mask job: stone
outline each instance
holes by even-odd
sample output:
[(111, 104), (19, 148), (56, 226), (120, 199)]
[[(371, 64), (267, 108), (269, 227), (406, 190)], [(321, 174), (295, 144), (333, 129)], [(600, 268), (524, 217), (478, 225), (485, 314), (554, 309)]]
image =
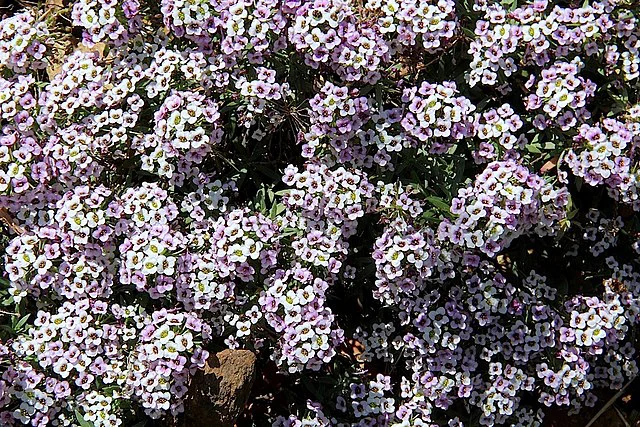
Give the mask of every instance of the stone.
[(256, 356), (249, 350), (231, 350), (227, 349), (210, 356), (203, 370), (198, 371), (194, 376), (191, 382), (185, 403), (185, 410), (178, 423), (179, 426), (188, 427), (233, 427), (237, 418), (243, 409), (248, 399), (256, 374)]

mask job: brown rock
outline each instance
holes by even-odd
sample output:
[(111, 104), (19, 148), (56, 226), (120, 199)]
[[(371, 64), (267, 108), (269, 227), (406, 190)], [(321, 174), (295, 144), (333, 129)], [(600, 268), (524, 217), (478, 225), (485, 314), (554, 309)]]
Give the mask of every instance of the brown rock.
[(189, 388), (188, 398), (185, 402), (185, 410), (179, 425), (185, 427), (233, 427), (236, 420), (245, 405), (250, 393), (256, 375), (256, 356), (249, 350), (224, 350), (209, 357), (203, 370), (199, 371), (194, 377)]

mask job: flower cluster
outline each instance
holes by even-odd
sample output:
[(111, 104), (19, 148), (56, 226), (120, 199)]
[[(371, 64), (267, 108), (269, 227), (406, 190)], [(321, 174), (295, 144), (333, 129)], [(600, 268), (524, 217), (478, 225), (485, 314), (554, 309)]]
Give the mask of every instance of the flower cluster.
[[(392, 417), (395, 410), (393, 398), (385, 397), (385, 392), (391, 391), (391, 378), (378, 373), (376, 379), (371, 381), (367, 384), (358, 384), (354, 383), (350, 384), (350, 405), (356, 418), (360, 418), (367, 422), (375, 420), (379, 423), (384, 424)], [(347, 411), (346, 399), (339, 397), (336, 404), (338, 410)]]
[[(613, 11), (610, 3), (596, 2), (577, 8), (562, 7), (546, 0), (541, 0), (518, 7), (510, 11), (497, 4), (490, 5), (485, 1), (477, 1), (475, 7), (484, 12), (484, 17), (476, 22), (475, 31), (476, 38), (470, 43), (469, 51), (474, 57), (471, 63), (468, 78), (470, 84), (496, 85), (505, 81), (524, 66), (531, 65), (543, 66), (557, 58), (568, 57), (579, 53), (589, 56), (595, 56), (605, 48), (612, 61), (616, 62), (620, 56), (617, 43), (605, 44), (614, 36), (616, 41), (634, 33), (628, 27), (616, 25), (617, 19), (611, 18), (618, 14), (623, 14), (622, 8)], [(625, 50), (625, 59), (628, 58), (627, 67), (634, 61), (632, 50)]]
[(603, 389), (618, 390), (639, 373), (636, 335), (640, 320), (640, 105), (640, 4), (625, 0), (594, 0), (590, 2), (409, 0), (72, 0), (61, 5), (21, 6), (0, 21), (0, 426), (134, 426), (152, 419), (179, 426), (187, 395), (200, 392), (191, 380), (212, 353), (224, 348), (248, 350), (256, 354), (256, 384), (242, 424), (285, 426), (393, 427), (486, 425), (541, 426), (550, 407), (575, 413), (594, 404)]
[(303, 157), (322, 157), (329, 161), (352, 164), (356, 166), (371, 168), (374, 164), (384, 168), (393, 169), (391, 155), (415, 145), (412, 140), (406, 138), (400, 124), (402, 117), (402, 110), (398, 108), (386, 109), (377, 112), (372, 106), (373, 101), (364, 96), (358, 96), (358, 91), (338, 86), (327, 81), (317, 95), (310, 100), (310, 125), (308, 131), (302, 135), (304, 143), (302, 147)]
[(491, 162), (471, 186), (459, 190), (458, 196), (452, 200), (451, 213), (456, 216), (454, 221), (445, 220), (439, 225), (438, 236), (439, 240), (448, 240), (457, 245), (471, 249), (477, 248), (486, 254), (492, 256), (510, 245), (513, 240), (522, 234), (533, 233), (542, 236), (553, 234), (566, 214), (564, 208), (568, 202), (568, 194), (566, 188), (555, 189), (542, 178), (513, 161)]
[(352, 147), (352, 141), (366, 122), (370, 119), (371, 113), (368, 99), (364, 97), (356, 97), (357, 94), (349, 93), (348, 87), (339, 87), (327, 81), (317, 95), (310, 100), (310, 119), (311, 125), (308, 132), (303, 135), (305, 143), (302, 151), (305, 157), (315, 157), (327, 149), (338, 161), (345, 162), (363, 158), (362, 147), (358, 144)]
[[(194, 220), (199, 222), (204, 220), (208, 213), (219, 212), (227, 212), (231, 194), (237, 192), (236, 182), (232, 180), (223, 183), (220, 179), (203, 178), (200, 182), (200, 185), (192, 192), (186, 194), (181, 203), (181, 211), (185, 212)], [(198, 234), (193, 237), (198, 239)]]
[(115, 248), (107, 242), (108, 238), (112, 231), (106, 224), (107, 215), (104, 208), (106, 198), (110, 196), (110, 191), (103, 187), (78, 186), (66, 193), (56, 204), (56, 210), (47, 213), (34, 220), (39, 226), (33, 234), (26, 234), (13, 240), (7, 249), (5, 268), (12, 282), (11, 291), (17, 301), (28, 294), (39, 298), (48, 293), (55, 299), (61, 298), (75, 300), (90, 296), (94, 298), (110, 296), (114, 277), (114, 269), (112, 265), (115, 256), (113, 252)]
[(349, 2), (341, 0), (330, 1), (318, 0), (310, 2), (290, 2), (302, 4), (295, 9), (289, 33), (289, 39), (296, 49), (304, 53), (305, 62), (316, 69), (322, 64), (328, 65), (348, 81), (376, 82), (381, 78), (384, 67), (395, 54), (413, 46), (419, 46), (427, 52), (436, 52), (454, 37), (456, 26), (454, 15), (454, 1), (441, 1), (436, 4), (430, 2), (369, 0), (361, 7), (354, 7)]
[(428, 52), (433, 53), (445, 46), (452, 39), (457, 28), (455, 17), (455, 2), (449, 0), (434, 2), (421, 2), (413, 0), (407, 1), (369, 0), (364, 5), (365, 11), (377, 17), (377, 30), (387, 38), (391, 38), (391, 45), (397, 49), (394, 43), (403, 47), (408, 47), (420, 45)]
[(375, 188), (367, 179), (366, 175), (359, 171), (351, 172), (342, 167), (332, 171), (325, 165), (318, 165), (307, 163), (302, 173), (294, 165), (286, 168), (283, 178), (285, 183), (294, 187), (283, 198), (283, 202), (289, 209), (282, 225), (308, 231), (290, 244), (299, 258), (312, 265), (325, 267), (329, 272), (338, 273), (342, 264), (342, 259), (348, 248), (347, 239), (356, 233), (357, 219), (364, 216), (366, 212), (372, 208), (373, 196)]
[[(510, 420), (518, 420), (525, 425), (539, 425), (540, 413), (520, 406), (520, 393), (541, 387), (540, 402), (544, 405), (570, 405), (579, 408), (581, 403), (592, 405), (595, 397), (590, 391), (600, 383), (617, 389), (623, 385), (617, 379), (623, 375), (636, 376), (637, 364), (630, 359), (635, 352), (630, 344), (622, 344), (628, 329), (625, 323), (637, 321), (638, 299), (630, 295), (637, 286), (637, 273), (628, 274), (619, 270), (614, 275), (620, 277), (628, 289), (623, 296), (613, 292), (611, 287), (616, 279), (606, 280), (604, 297), (575, 297), (557, 311), (547, 304), (557, 298), (556, 290), (546, 284), (547, 279), (533, 272), (517, 288), (499, 274), (486, 279), (476, 275), (467, 278), (465, 290), (454, 286), (449, 296), (441, 296), (434, 290), (423, 301), (412, 299), (396, 307), (410, 307), (408, 311), (399, 309), (410, 329), (406, 332), (397, 331), (391, 324), (374, 324), (369, 333), (360, 329), (355, 336), (366, 348), (361, 359), (367, 361), (374, 357), (390, 362), (404, 361), (414, 374), (401, 382), (401, 399), (395, 398), (396, 413), (392, 425), (407, 426), (420, 414), (418, 419), (429, 420), (437, 408), (448, 409), (456, 399), (467, 399), (484, 413), (479, 420), (482, 425), (504, 424)], [(549, 360), (545, 355), (550, 347), (557, 354)], [(494, 269), (487, 262), (479, 266), (486, 270)], [(598, 358), (603, 354), (610, 354), (610, 358)], [(556, 372), (548, 366), (558, 366)], [(454, 416), (448, 419), (456, 425)], [(627, 304), (622, 300), (631, 297)]]
[(434, 242), (435, 238), (433, 229), (417, 230), (402, 219), (398, 219), (388, 225), (383, 234), (376, 240), (372, 257), (376, 263), (376, 290), (372, 295), (390, 305), (399, 302), (399, 294), (404, 294), (404, 297), (411, 295), (419, 295), (424, 291), (426, 284), (425, 279), (431, 276), (439, 255), (439, 249)]
[[(59, 71), (49, 82), (38, 100), (40, 108), (37, 121), (44, 130), (51, 131), (71, 125), (77, 125), (76, 121), (70, 118), (79, 110), (103, 105), (114, 98), (119, 100), (125, 92), (122, 87), (109, 89), (107, 69), (99, 60), (99, 54), (94, 52), (76, 52), (66, 58)], [(115, 95), (117, 92), (120, 96)]]
[(274, 266), (278, 251), (278, 227), (274, 222), (261, 215), (252, 215), (247, 209), (236, 209), (221, 217), (215, 222), (196, 225), (192, 233), (188, 236), (193, 245), (204, 246), (206, 250), (180, 258), (180, 270), (182, 274), (177, 281), (178, 298), (188, 309), (192, 308), (208, 310), (223, 302), (235, 295), (235, 278), (247, 284), (254, 280), (257, 272), (263, 272)]
[(590, 253), (595, 257), (599, 256), (609, 249), (617, 246), (620, 230), (625, 226), (620, 215), (614, 219), (610, 219), (602, 216), (598, 210), (592, 209), (586, 215), (587, 222), (584, 227), (583, 239), (587, 241), (594, 242), (589, 248)]
[(170, 313), (164, 309), (140, 316), (136, 320), (139, 328), (144, 325), (138, 333), (139, 340), (132, 352), (137, 358), (127, 360), (128, 365), (127, 380), (124, 386), (124, 392), (133, 396), (140, 401), (145, 412), (152, 418), (158, 418), (167, 411), (176, 414), (183, 411), (182, 399), (186, 394), (190, 374), (203, 367), (209, 353), (197, 345), (194, 341), (208, 338), (210, 328), (196, 316), (186, 313)]
[(286, 366), (289, 372), (293, 373), (304, 369), (319, 370), (323, 363), (329, 362), (336, 354), (335, 348), (342, 342), (344, 333), (342, 329), (336, 327), (331, 309), (325, 306), (325, 293), (329, 286), (327, 282), (313, 275), (310, 270), (297, 266), (290, 270), (279, 270), (266, 282), (268, 289), (261, 293), (259, 302), (266, 321), (282, 338), (272, 357), (279, 364)]
[(185, 241), (185, 236), (169, 227), (178, 214), (178, 208), (168, 196), (167, 192), (154, 185), (144, 185), (129, 190), (118, 200), (112, 201), (108, 207), (108, 212), (116, 221), (113, 227), (113, 233), (119, 244), (120, 262), (118, 274), (120, 283), (134, 286), (138, 291), (147, 293), (155, 300), (174, 289), (177, 253)]
[(143, 137), (132, 147), (142, 152), (142, 169), (154, 173), (180, 185), (188, 178), (193, 178), (194, 170), (221, 140), (223, 132), (219, 125), (220, 113), (216, 103), (197, 93), (172, 91), (170, 95), (165, 99), (163, 105), (155, 112), (154, 119), (157, 125), (154, 133)]
[[(544, 129), (549, 126), (556, 125), (565, 131), (574, 127), (589, 117), (589, 112), (585, 109), (587, 99), (594, 95), (596, 86), (593, 82), (577, 75), (584, 65), (577, 56), (571, 63), (559, 62), (542, 71), (541, 78), (537, 82), (534, 92), (525, 97), (525, 106), (527, 110), (534, 111), (542, 109), (543, 112), (536, 116), (532, 123), (539, 129)], [(526, 85), (531, 88), (537, 79), (532, 75)]]
[[(203, 367), (207, 354), (195, 342), (208, 333), (196, 316), (181, 313), (175, 314), (163, 310), (148, 314), (133, 306), (124, 307), (116, 304), (109, 308), (105, 300), (79, 299), (75, 303), (65, 302), (57, 312), (39, 311), (34, 324), (28, 335), (13, 343), (14, 357), (27, 360), (35, 359), (37, 367), (21, 362), (16, 369), (11, 368), (2, 376), (10, 385), (8, 391), (21, 401), (19, 408), (13, 411), (13, 417), (25, 424), (48, 426), (50, 421), (65, 422), (64, 410), (73, 409), (68, 400), (71, 394), (82, 410), (84, 420), (99, 426), (119, 426), (123, 423), (116, 413), (116, 403), (128, 398), (139, 401), (147, 414), (156, 419), (165, 410), (179, 411), (190, 373), (189, 367)], [(44, 376), (49, 370), (53, 374)]]
[(255, 64), (261, 63), (264, 55), (282, 49), (286, 44), (284, 29), (288, 19), (274, 0), (244, 0), (240, 2), (232, 3), (225, 0), (207, 1), (195, 1), (186, 3), (173, 0), (162, 0), (161, 7), (164, 23), (176, 36), (190, 39), (205, 51), (211, 52), (216, 45), (215, 51), (221, 51), (225, 58), (230, 64), (246, 59)]
[(263, 67), (256, 67), (257, 79), (251, 81), (242, 76), (234, 83), (247, 103), (245, 115), (242, 120), (246, 127), (250, 127), (253, 123), (256, 116), (265, 116), (266, 122), (276, 122), (283, 119), (276, 108), (272, 109), (268, 108), (269, 104), (276, 103), (282, 103), (290, 94), (289, 83), (280, 84), (275, 81), (276, 73), (274, 70), (267, 69)]
[(441, 84), (431, 84), (425, 81), (418, 87), (413, 87), (405, 90), (402, 97), (402, 101), (406, 106), (406, 112), (401, 122), (403, 127), (409, 136), (416, 139), (422, 144), (429, 143), (430, 150), (434, 153), (442, 153), (449, 148), (450, 142), (472, 136), (474, 132), (473, 119), (474, 105), (465, 96), (457, 96), (457, 88), (454, 82), (445, 82)]
[(15, 73), (25, 73), (29, 70), (40, 70), (46, 68), (47, 62), (45, 59), (51, 39), (48, 27), (45, 22), (38, 20), (32, 11), (27, 10), (17, 14), (0, 22), (0, 63), (8, 68)]
[(592, 126), (585, 124), (579, 128), (579, 133), (575, 138), (581, 147), (570, 151), (565, 155), (565, 160), (574, 175), (583, 179), (588, 185), (605, 185), (612, 197), (633, 206), (635, 210), (640, 210), (640, 202), (638, 198), (640, 183), (637, 167), (637, 147), (640, 140), (635, 132), (637, 128), (634, 124), (630, 126), (614, 119), (604, 119), (602, 124)]
[(34, 201), (47, 192), (47, 185), (51, 183), (49, 179), (51, 168), (43, 160), (48, 157), (42, 153), (42, 145), (31, 129), (34, 124), (33, 112), (37, 106), (34, 89), (35, 79), (29, 75), (21, 75), (12, 79), (0, 78), (0, 104), (2, 108), (1, 116), (5, 124), (0, 132), (0, 205), (16, 207), (20, 206), (21, 202)]
[(108, 42), (118, 45), (125, 43), (131, 35), (136, 33), (142, 25), (142, 17), (140, 13), (140, 2), (136, 0), (127, 0), (120, 2), (113, 0), (81, 0), (73, 3), (73, 9), (71, 15), (74, 25), (83, 29), (83, 40), (91, 45), (102, 42)]
[(348, 81), (361, 80), (373, 82), (381, 78), (378, 69), (383, 62), (388, 62), (390, 55), (390, 48), (376, 28), (358, 21), (354, 10), (348, 2), (341, 0), (315, 0), (308, 2), (297, 2), (301, 4), (295, 10), (295, 19), (289, 29), (288, 38), (297, 50), (304, 53), (305, 63), (317, 69), (322, 64), (328, 64)]
[(513, 108), (508, 104), (504, 104), (496, 109), (490, 109), (476, 116), (477, 136), (481, 141), (478, 145), (478, 149), (473, 153), (476, 163), (485, 163), (490, 161), (497, 160), (500, 153), (507, 157), (510, 153), (514, 153), (526, 143), (526, 139), (521, 136), (517, 136), (519, 130), (523, 127), (523, 122), (520, 116), (514, 112)]

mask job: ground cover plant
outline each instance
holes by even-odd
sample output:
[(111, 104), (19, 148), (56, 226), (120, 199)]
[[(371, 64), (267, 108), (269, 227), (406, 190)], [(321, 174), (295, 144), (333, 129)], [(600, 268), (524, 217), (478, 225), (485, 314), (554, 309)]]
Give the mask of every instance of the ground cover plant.
[(259, 378), (245, 422), (258, 426), (539, 426), (553, 407), (575, 414), (598, 403), (598, 389), (618, 390), (638, 375), (640, 155), (640, 7), (635, 1), (455, 0), (78, 0), (28, 5), (7, 14), (0, 22), (0, 213), (2, 218), (0, 300), (0, 424), (4, 426), (129, 426), (171, 422), (183, 412), (190, 380), (214, 350), (244, 348), (258, 354)]

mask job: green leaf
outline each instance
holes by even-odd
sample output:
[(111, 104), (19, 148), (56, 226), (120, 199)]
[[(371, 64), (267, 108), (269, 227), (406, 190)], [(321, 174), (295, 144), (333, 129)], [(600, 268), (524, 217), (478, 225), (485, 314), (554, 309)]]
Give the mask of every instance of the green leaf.
[(18, 331), (25, 325), (27, 321), (30, 316), (30, 314), (27, 314), (18, 321), (13, 327), (14, 331)]
[(536, 132), (531, 139), (531, 143), (533, 144), (538, 142), (540, 138), (540, 133)]
[(429, 211), (426, 211), (422, 214), (421, 219), (429, 223), (436, 224), (440, 222), (440, 218), (436, 217), (433, 213)]
[(428, 201), (437, 208), (441, 211), (446, 213), (449, 214), (450, 212), (450, 205), (443, 199), (439, 197), (433, 196), (431, 196), (426, 198), (427, 202)]
[(280, 234), (281, 237), (286, 237), (299, 234), (301, 232), (297, 229), (293, 228), (285, 228), (285, 230), (281, 233)]
[(283, 212), (286, 208), (284, 204), (280, 203), (274, 203), (271, 208), (270, 211), (270, 218), (274, 219), (275, 218)]
[(371, 85), (365, 85), (360, 91), (360, 96), (365, 96), (369, 93), (370, 93), (373, 88), (373, 86)]
[(464, 34), (469, 37), (475, 39), (476, 35), (474, 31), (470, 29), (465, 27), (463, 30)]
[(85, 420), (82, 414), (76, 409), (74, 409), (75, 416), (77, 421), (81, 427), (93, 427), (93, 425)]
[(263, 212), (266, 210), (265, 191), (264, 187), (262, 187), (256, 192), (255, 201), (256, 206), (259, 210)]
[(538, 143), (534, 143), (532, 144), (527, 144), (525, 147), (525, 148), (528, 152), (536, 154), (540, 154), (542, 152), (541, 149), (541, 145)]
[(574, 218), (577, 214), (579, 211), (579, 209), (575, 208), (577, 209), (572, 210), (567, 213), (567, 219), (570, 220)]

